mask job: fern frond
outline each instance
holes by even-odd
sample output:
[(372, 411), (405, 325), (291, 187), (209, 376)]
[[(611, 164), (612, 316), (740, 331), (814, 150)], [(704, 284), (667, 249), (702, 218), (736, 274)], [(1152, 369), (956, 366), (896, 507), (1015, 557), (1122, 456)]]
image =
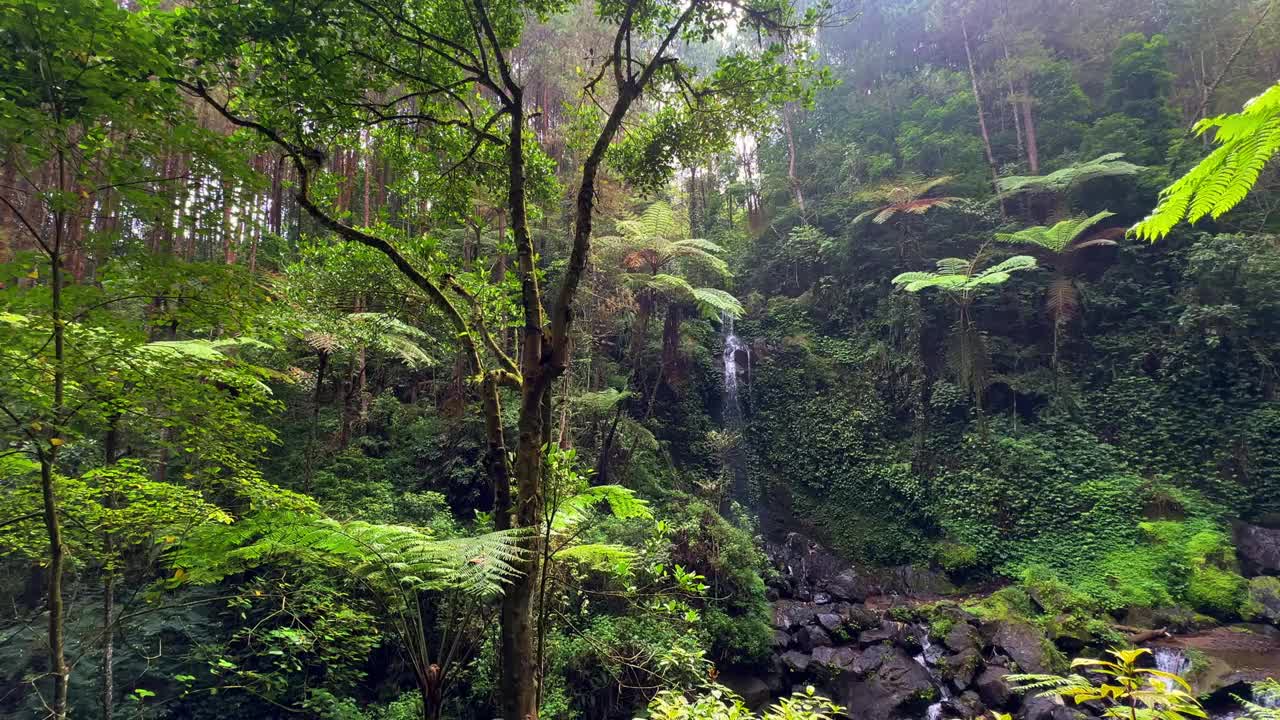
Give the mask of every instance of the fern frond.
[(1201, 120), (1195, 128), (1198, 135), (1215, 130), (1214, 142), (1219, 146), (1182, 177), (1163, 190), (1157, 207), (1143, 220), (1130, 229), (1130, 233), (1152, 242), (1167, 235), (1176, 224), (1184, 220), (1193, 224), (1207, 215), (1217, 219), (1240, 203), (1256, 183), (1263, 169), (1280, 151), (1280, 82), (1247, 103), (1240, 113)]
[(998, 179), (997, 186), (1000, 192), (1006, 196), (1030, 192), (1047, 193), (1065, 192), (1081, 184), (1104, 177), (1130, 176), (1142, 171), (1144, 167), (1123, 161), (1124, 153), (1109, 153), (1089, 161), (1066, 167), (1043, 176), (1011, 176)]
[(728, 292), (716, 288), (700, 287), (692, 289), (694, 299), (700, 309), (707, 318), (713, 320), (726, 315), (735, 319), (740, 318), (745, 311), (738, 299)]
[(636, 555), (634, 550), (622, 545), (598, 543), (599, 544), (580, 544), (572, 545), (556, 553), (555, 557), (558, 561), (571, 563), (597, 570), (612, 570), (621, 566), (629, 565), (634, 559)]
[(344, 523), (318, 516), (276, 511), (259, 513), (228, 526), (200, 527), (173, 556), (175, 566), (184, 569), (191, 582), (205, 584), (272, 562), (305, 562), (343, 570), (390, 595), (406, 590), (454, 590), (479, 598), (498, 594), (519, 573), (514, 567), (527, 551), (519, 545), (522, 532), (507, 530), (471, 537), (439, 539), (418, 528), (353, 521)]
[(643, 518), (652, 517), (647, 501), (639, 497), (630, 489), (617, 485), (600, 485), (589, 487), (561, 502), (556, 511), (553, 528), (558, 531), (564, 531), (579, 524), (592, 515), (600, 505), (607, 505), (612, 516), (620, 519)]

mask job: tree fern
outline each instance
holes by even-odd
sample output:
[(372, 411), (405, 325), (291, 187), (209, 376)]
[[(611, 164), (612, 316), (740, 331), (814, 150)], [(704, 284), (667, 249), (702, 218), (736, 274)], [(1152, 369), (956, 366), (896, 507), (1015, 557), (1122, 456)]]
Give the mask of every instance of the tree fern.
[(1055, 254), (1059, 254), (1097, 245), (1116, 245), (1115, 235), (1124, 233), (1111, 232), (1091, 233), (1092, 229), (1104, 220), (1114, 216), (1113, 212), (1103, 211), (1086, 218), (1069, 218), (1050, 226), (1038, 226), (1026, 228), (1013, 233), (998, 233), (994, 236), (998, 241), (1011, 244), (1022, 244), (1036, 246)]
[(1131, 234), (1153, 242), (1167, 235), (1183, 218), (1192, 224), (1207, 215), (1217, 219), (1241, 202), (1256, 183), (1264, 167), (1280, 150), (1280, 82), (1245, 104), (1241, 112), (1200, 120), (1195, 127), (1196, 135), (1203, 135), (1211, 130), (1215, 130), (1213, 140), (1218, 146), (1213, 152), (1183, 176), (1161, 192), (1159, 203), (1149, 216), (1130, 229)]
[(419, 528), (354, 521), (342, 523), (328, 518), (285, 511), (273, 511), (251, 515), (229, 526), (201, 527), (174, 554), (173, 563), (190, 581), (203, 584), (271, 562), (310, 562), (341, 569), (391, 597), (404, 591), (457, 590), (476, 598), (495, 595), (517, 574), (514, 565), (522, 553), (517, 532), (501, 531), (474, 537), (439, 539)]
[(712, 320), (726, 314), (736, 319), (742, 315), (743, 309), (736, 297), (726, 291), (715, 288), (693, 286), (684, 278), (667, 273), (649, 274), (633, 273), (628, 278), (629, 283), (635, 287), (652, 292), (666, 302), (694, 305), (706, 316)]
[(999, 179), (997, 185), (1000, 192), (1005, 195), (1014, 195), (1024, 193), (1064, 193), (1086, 182), (1105, 177), (1131, 176), (1146, 168), (1122, 160), (1124, 153), (1110, 153), (1086, 162), (1066, 167), (1043, 176), (1011, 176)]
[(916, 214), (923, 214), (934, 208), (945, 208), (950, 207), (961, 198), (951, 196), (925, 197), (928, 193), (952, 180), (952, 176), (943, 176), (925, 180), (911, 178), (879, 185), (856, 194), (855, 199), (877, 203), (876, 206), (856, 216), (853, 221), (855, 225), (870, 216), (874, 224), (883, 224), (899, 213)]

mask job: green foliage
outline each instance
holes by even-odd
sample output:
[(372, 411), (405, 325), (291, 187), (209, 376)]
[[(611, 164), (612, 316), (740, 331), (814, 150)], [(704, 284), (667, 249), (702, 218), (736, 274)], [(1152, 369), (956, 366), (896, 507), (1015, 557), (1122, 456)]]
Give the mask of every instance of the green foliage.
[(1124, 154), (1115, 152), (1102, 155), (1089, 161), (1068, 166), (1042, 176), (1010, 176), (1000, 178), (998, 182), (999, 191), (1007, 195), (1016, 195), (1024, 193), (1046, 193), (1057, 194), (1066, 193), (1090, 181), (1102, 178), (1132, 176), (1143, 170), (1143, 167), (1123, 161)]
[(1277, 720), (1280, 716), (1280, 708), (1276, 704), (1280, 699), (1280, 682), (1271, 678), (1252, 684), (1252, 701), (1237, 697), (1244, 708), (1245, 714), (1252, 720)]
[(758, 720), (827, 720), (842, 713), (843, 708), (816, 694), (812, 686), (783, 699), (758, 716), (750, 712), (739, 697), (725, 687), (714, 684), (692, 693), (670, 690), (659, 692), (651, 702), (648, 708), (649, 717), (655, 720)]
[(1113, 649), (1108, 651), (1114, 660), (1079, 658), (1072, 661), (1071, 668), (1082, 668), (1103, 678), (1097, 683), (1078, 673), (1064, 677), (1038, 674), (1017, 674), (1008, 676), (1011, 681), (1017, 683), (1019, 691), (1070, 699), (1076, 703), (1099, 701), (1104, 705), (1104, 716), (1111, 718), (1140, 718), (1144, 720), (1185, 720), (1189, 718), (1208, 718), (1207, 714), (1195, 697), (1186, 681), (1176, 674), (1138, 666), (1138, 659), (1152, 651), (1144, 648), (1131, 650)]
[(1194, 128), (1199, 136), (1214, 130), (1213, 141), (1218, 147), (1191, 170), (1161, 192), (1160, 202), (1150, 215), (1131, 229), (1132, 234), (1152, 242), (1165, 236), (1184, 218), (1192, 224), (1207, 215), (1216, 220), (1241, 202), (1256, 183), (1264, 167), (1280, 149), (1280, 83), (1250, 100), (1239, 113), (1200, 120)]
[(480, 597), (496, 595), (515, 573), (512, 564), (522, 553), (516, 531), (499, 531), (469, 538), (438, 539), (428, 532), (407, 526), (381, 525), (360, 521), (339, 522), (326, 518), (286, 511), (257, 513), (225, 527), (201, 529), (186, 538), (172, 559), (182, 579), (199, 584), (215, 582), (227, 576), (269, 563), (296, 561), (316, 563), (348, 572), (374, 589), (396, 599), (402, 591), (453, 590)]
[(1103, 221), (1114, 216), (1114, 212), (1104, 211), (1086, 218), (1070, 218), (1059, 222), (1050, 227), (1040, 226), (1025, 228), (1013, 233), (996, 233), (995, 237), (998, 241), (1011, 244), (1023, 244), (1035, 246), (1056, 254), (1076, 251), (1089, 247), (1105, 245), (1116, 245), (1115, 240), (1101, 235), (1088, 233)]
[(998, 285), (1008, 280), (1013, 272), (1034, 269), (1036, 265), (1035, 258), (1028, 256), (1014, 256), (986, 268), (979, 268), (979, 259), (968, 260), (957, 258), (947, 258), (937, 261), (938, 272), (906, 272), (893, 277), (893, 284), (908, 292), (918, 292), (925, 289), (937, 288), (949, 294), (970, 298), (990, 286)]

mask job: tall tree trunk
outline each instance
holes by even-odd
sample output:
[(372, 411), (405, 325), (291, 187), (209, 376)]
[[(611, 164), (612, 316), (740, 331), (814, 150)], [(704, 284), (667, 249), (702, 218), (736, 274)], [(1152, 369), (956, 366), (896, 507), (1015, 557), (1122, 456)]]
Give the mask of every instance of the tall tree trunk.
[[(1012, 114), (1015, 128), (1018, 153), (1019, 157), (1025, 157), (1024, 139), (1022, 125), (1012, 75), (1010, 70), (1006, 77), (1008, 86), (1009, 99), (1012, 109)], [(1003, 48), (1004, 55), (1007, 65), (1011, 62), (1007, 44)]]
[[(522, 89), (509, 81), (511, 129), (508, 135), (507, 160), (509, 173), (507, 202), (511, 229), (516, 249), (524, 318), (521, 333), (521, 401), (517, 424), (518, 433), (515, 463), (516, 496), (518, 503), (514, 509), (514, 527), (540, 529), (543, 510), (542, 451), (547, 432), (544, 422), (544, 397), (553, 378), (544, 369), (543, 344), (545, 326), (532, 241), (529, 230), (526, 210), (523, 138), (525, 127)], [(500, 608), (501, 628), (500, 638), (502, 715), (505, 720), (537, 720), (540, 681), (536, 650), (538, 629), (535, 625), (534, 603), (541, 567), (541, 536), (533, 532), (526, 541), (527, 554), (514, 563), (519, 574), (505, 590)]]
[[(115, 539), (113, 533), (107, 531), (103, 536), (103, 555), (105, 562), (103, 577), (102, 636), (102, 654), (100, 670), (102, 682), (101, 702), (102, 720), (112, 720), (114, 712), (114, 673), (115, 601), (114, 597), (116, 573), (115, 560)], [(108, 466), (114, 465), (117, 459), (119, 434), (119, 415), (114, 415), (109, 420), (109, 424), (103, 445), (104, 463)], [(107, 493), (103, 500), (104, 506), (109, 510), (116, 509), (116, 499), (113, 493)]]
[[(54, 720), (65, 720), (67, 713), (69, 670), (65, 658), (65, 629), (63, 583), (65, 557), (59, 503), (54, 482), (54, 477), (59, 449), (63, 441), (60, 425), (64, 421), (65, 351), (62, 294), (63, 275), (62, 254), (66, 213), (56, 212), (53, 228), (55, 235), (49, 256), (51, 268), (51, 316), (54, 354), (52, 415), (54, 422), (47, 447), (37, 447), (40, 463), (44, 522), (49, 544), (49, 557), (46, 606), (48, 617), (48, 647), (50, 671), (55, 683), (50, 717)], [(59, 187), (67, 188), (66, 169), (59, 167)], [(59, 165), (66, 161), (60, 154)]]
[(797, 205), (803, 220), (806, 212), (806, 205), (797, 171), (797, 158), (798, 152), (793, 130), (793, 103), (788, 102), (783, 107), (782, 114), (783, 126), (788, 148), (788, 181)]
[(967, 27), (962, 16), (961, 26), (971, 82), (972, 92), (976, 103), (979, 125), (986, 155), (991, 171), (994, 189), (1000, 204), (1001, 214), (1005, 213), (1004, 201), (999, 188), (999, 173), (992, 149), (989, 133), (985, 117), (984, 106), (977, 79)]
[(1028, 81), (1025, 77), (1022, 81), (1023, 91), (1021, 101), (1024, 131), (1026, 138), (1029, 168), (1031, 175), (1040, 175), (1040, 169), (1037, 136), (1032, 107), (1032, 99)]

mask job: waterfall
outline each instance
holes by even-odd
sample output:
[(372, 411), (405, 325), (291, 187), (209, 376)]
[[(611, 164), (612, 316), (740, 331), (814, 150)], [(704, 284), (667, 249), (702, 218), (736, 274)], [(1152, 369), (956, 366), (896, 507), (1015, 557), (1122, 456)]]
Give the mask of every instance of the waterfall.
[(739, 367), (738, 361), (740, 352), (746, 361), (745, 371), (750, 378), (750, 348), (734, 332), (734, 318), (724, 313), (722, 317), (722, 329), (724, 337), (723, 363), (724, 373), (724, 400), (722, 421), (724, 430), (737, 436), (737, 441), (727, 454), (726, 459), (733, 480), (732, 495), (745, 504), (751, 505), (745, 458), (741, 447), (743, 440), (742, 435), (745, 425), (740, 394)]
[(746, 367), (749, 374), (750, 360), (750, 349), (734, 332), (734, 319), (726, 314), (722, 320), (724, 335), (724, 349), (723, 353), (725, 398), (724, 419), (725, 430), (740, 431), (743, 425), (743, 418), (740, 398), (737, 356), (739, 352), (744, 353), (747, 363)]
[[(1167, 647), (1157, 647), (1152, 650), (1157, 670), (1183, 677), (1190, 670), (1191, 662), (1180, 649)], [(1175, 688), (1175, 681), (1161, 678), (1162, 683), (1170, 690)]]
[(926, 670), (934, 684), (938, 687), (940, 696), (939, 701), (929, 705), (926, 711), (925, 720), (941, 720), (943, 713), (943, 703), (952, 699), (952, 694), (946, 681), (939, 677), (935, 669), (932, 665), (942, 653), (935, 648), (929, 638), (927, 629), (920, 627), (921, 636), (921, 652), (912, 658)]

